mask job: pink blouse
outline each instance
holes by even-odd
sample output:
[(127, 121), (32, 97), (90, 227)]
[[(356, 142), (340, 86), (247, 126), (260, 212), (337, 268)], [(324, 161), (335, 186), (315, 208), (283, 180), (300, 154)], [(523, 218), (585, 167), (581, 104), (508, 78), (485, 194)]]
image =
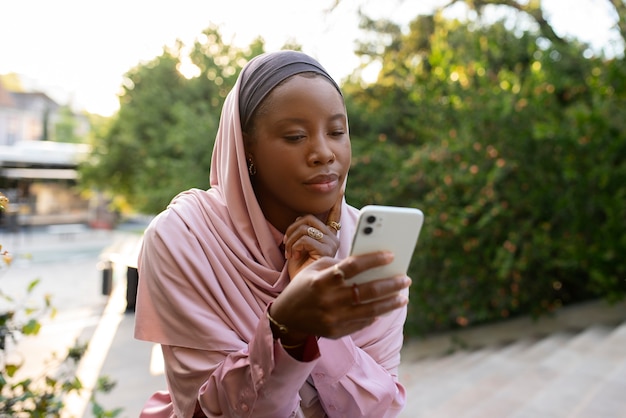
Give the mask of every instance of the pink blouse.
[[(211, 170), (211, 188), (207, 190), (192, 189), (177, 196), (163, 213), (157, 216), (145, 232), (138, 265), (139, 279), (135, 323), (135, 338), (161, 344), (164, 357), (167, 391), (156, 393), (146, 403), (141, 417), (190, 417), (194, 416), (271, 418), (294, 417), (393, 417), (398, 415), (405, 403), (405, 391), (397, 376), (407, 310), (403, 308), (381, 317), (366, 329), (337, 340), (322, 338), (312, 341), (307, 361), (299, 361), (291, 357), (274, 338), (264, 311), (289, 283), (285, 260), (279, 245), (283, 236), (267, 222), (257, 202), (248, 176), (239, 118), (237, 85), (226, 99), (214, 148)], [(357, 210), (344, 202), (341, 215), (342, 228), (338, 236), (340, 244), (336, 258), (341, 259), (347, 256), (356, 225)]]

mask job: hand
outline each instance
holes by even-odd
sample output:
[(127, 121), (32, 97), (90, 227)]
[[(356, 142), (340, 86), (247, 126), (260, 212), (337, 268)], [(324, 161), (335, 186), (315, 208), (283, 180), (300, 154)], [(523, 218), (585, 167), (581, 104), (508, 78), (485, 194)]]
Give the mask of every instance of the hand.
[[(328, 213), (325, 224), (319, 219), (313, 215), (307, 215), (299, 218), (292, 224), (288, 227), (283, 241), (285, 246), (285, 255), (288, 265), (289, 276), (293, 279), (302, 268), (324, 256), (334, 257), (339, 247), (339, 240), (337, 236), (338, 228), (329, 225), (339, 225), (343, 198), (343, 194), (340, 194), (337, 200)], [(308, 230), (312, 227), (323, 234), (320, 240), (309, 235)]]
[(411, 282), (407, 276), (398, 276), (374, 281), (358, 285), (358, 300), (355, 300), (355, 289), (344, 284), (345, 278), (350, 278), (363, 271), (391, 262), (394, 256), (389, 252), (376, 252), (357, 256), (351, 256), (338, 263), (329, 257), (322, 257), (303, 268), (272, 304), (271, 315), (278, 322), (285, 325), (289, 331), (288, 336), (275, 335), (290, 342), (303, 340), (309, 335), (313, 335), (336, 339), (355, 332), (373, 323), (377, 317), (404, 306), (408, 303), (407, 297), (400, 294), (401, 290), (407, 288)]

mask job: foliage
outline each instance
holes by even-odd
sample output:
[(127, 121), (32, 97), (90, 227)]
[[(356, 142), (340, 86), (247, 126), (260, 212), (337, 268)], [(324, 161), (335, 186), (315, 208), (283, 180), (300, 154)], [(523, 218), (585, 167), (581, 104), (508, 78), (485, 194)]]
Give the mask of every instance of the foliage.
[[(363, 16), (363, 27), (376, 35), (357, 47), (363, 62), (378, 61), (382, 67), (375, 83), (367, 84), (356, 71), (343, 85), (349, 115), (354, 157), (347, 192), (347, 201), (356, 206), (374, 203), (422, 207), (427, 219), (410, 272), (414, 280), (407, 331), (410, 335), (486, 322), (522, 314), (544, 315), (563, 305), (600, 297), (616, 302), (626, 295), (626, 261), (618, 255), (626, 252), (626, 236), (623, 223), (626, 218), (626, 73), (624, 59), (596, 56), (582, 43), (556, 35), (541, 11), (540, 2), (484, 0), (465, 3), (479, 12), (477, 19), (465, 21), (446, 19), (441, 12), (414, 18), (407, 31), (390, 21), (375, 21)], [(210, 27), (191, 49), (190, 57), (201, 75), (187, 80), (177, 70), (182, 58), (183, 45), (128, 73), (120, 108), (108, 131), (94, 143), (93, 159), (81, 171), (85, 182), (124, 196), (140, 211), (158, 213), (176, 193), (190, 187), (206, 188), (211, 149), (223, 100), (245, 61), (264, 50), (260, 39), (244, 52), (225, 45), (216, 29)], [(480, 12), (496, 4), (509, 6), (527, 19), (522, 29), (507, 21), (483, 22)], [(616, 7), (621, 23), (626, 16)]]
[(406, 35), (383, 24), (370, 28), (384, 27), (387, 46), (363, 46), (362, 52), (381, 51), (382, 70), (376, 83), (364, 89), (361, 80), (353, 80), (344, 87), (349, 101), (352, 139), (356, 157), (350, 176), (349, 199), (356, 205), (380, 203), (422, 207), (427, 217), (412, 268), (411, 312), (407, 331), (412, 334), (491, 321), (523, 313), (544, 314), (560, 306), (602, 296), (613, 302), (626, 295), (626, 262), (618, 256), (626, 250), (624, 223), (626, 216), (626, 90), (623, 60), (590, 57), (585, 47), (573, 41), (548, 43), (533, 31), (513, 32), (502, 22), (485, 25), (443, 19), (437, 15), (417, 17)]
[(53, 136), (54, 141), (68, 143), (81, 143), (84, 139), (80, 137), (78, 130), (79, 127), (77, 118), (70, 106), (66, 105), (67, 106), (61, 106), (58, 111), (57, 120), (54, 125)]
[[(39, 280), (33, 280), (27, 286), (25, 300), (16, 300), (9, 295), (0, 291), (0, 298), (3, 303), (0, 312), (0, 417), (60, 417), (64, 407), (64, 397), (70, 393), (84, 391), (83, 383), (74, 375), (74, 367), (84, 355), (87, 345), (76, 342), (74, 346), (69, 348), (65, 359), (59, 359), (53, 356), (48, 370), (43, 370), (41, 374), (36, 376), (27, 376), (22, 373), (26, 361), (13, 349), (19, 338), (35, 336), (40, 332), (42, 326), (41, 321), (46, 316), (53, 318), (56, 312), (49, 295), (44, 295), (43, 306), (34, 306), (27, 300), (39, 284)], [(95, 400), (95, 392), (109, 392), (115, 384), (106, 377), (102, 377), (91, 399), (94, 418), (116, 417), (122, 410), (106, 410)], [(0, 265), (0, 274), (7, 270), (12, 261), (11, 254), (0, 245), (0, 254), (2, 258)], [(4, 211), (9, 202), (7, 198), (0, 193), (0, 211)]]
[(126, 75), (120, 102), (120, 111), (113, 119), (107, 132), (94, 139), (91, 159), (80, 168), (83, 187), (95, 186), (112, 194), (123, 195), (136, 210), (146, 213), (159, 213), (178, 192), (192, 187), (209, 188), (208, 177), (211, 153), (218, 126), (223, 101), (235, 82), (241, 68), (249, 58), (263, 52), (263, 44), (261, 40), (254, 41), (246, 51), (225, 44), (218, 30), (211, 26), (196, 40), (188, 56), (199, 71), (199, 76), (187, 79), (178, 71), (187, 51), (181, 42), (173, 49), (163, 51), (162, 55), (129, 71)]

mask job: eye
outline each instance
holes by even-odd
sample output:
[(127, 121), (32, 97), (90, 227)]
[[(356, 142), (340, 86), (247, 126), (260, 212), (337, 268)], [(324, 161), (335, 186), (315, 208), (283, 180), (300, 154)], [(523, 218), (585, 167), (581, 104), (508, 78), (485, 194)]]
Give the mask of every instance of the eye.
[(295, 142), (303, 139), (304, 137), (305, 139), (305, 135), (299, 134), (295, 134), (293, 135), (285, 135), (284, 137), (287, 141), (291, 142)]
[(345, 130), (343, 129), (334, 129), (329, 132), (329, 135), (333, 137), (341, 137), (345, 135)]

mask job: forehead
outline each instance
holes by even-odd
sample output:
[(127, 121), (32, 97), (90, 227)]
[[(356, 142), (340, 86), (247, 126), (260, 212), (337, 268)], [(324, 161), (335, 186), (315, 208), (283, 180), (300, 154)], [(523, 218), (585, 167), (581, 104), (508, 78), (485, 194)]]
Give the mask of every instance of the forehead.
[(285, 101), (287, 105), (295, 101), (304, 102), (308, 101), (313, 102), (323, 102), (328, 106), (344, 106), (343, 97), (332, 83), (325, 77), (321, 75), (313, 73), (305, 73), (292, 76), (282, 82), (275, 88), (271, 91), (262, 104), (262, 106), (272, 107), (280, 104)]

